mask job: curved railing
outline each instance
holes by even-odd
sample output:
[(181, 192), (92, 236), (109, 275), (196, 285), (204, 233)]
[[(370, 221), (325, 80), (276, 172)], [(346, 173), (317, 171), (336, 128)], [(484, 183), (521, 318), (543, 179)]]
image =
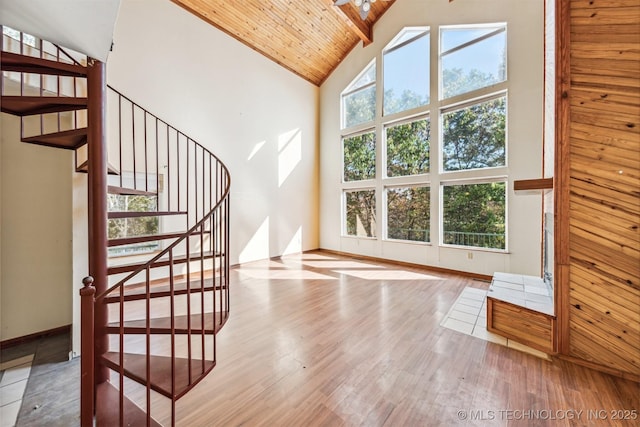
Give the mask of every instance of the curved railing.
[[(175, 402), (209, 372), (216, 364), (216, 348), (215, 335), (224, 324), (229, 314), (229, 199), (230, 177), (227, 167), (210, 151), (172, 126), (158, 118), (114, 89), (109, 87), (108, 103), (108, 144), (109, 158), (118, 159), (110, 162), (109, 197), (125, 197), (131, 199), (155, 199), (154, 204), (142, 203), (143, 210), (110, 212), (109, 229), (122, 230), (112, 222), (148, 220), (140, 227), (143, 233), (123, 236), (110, 236), (109, 247), (134, 246), (142, 242), (158, 242), (158, 248), (148, 256), (147, 262), (113, 263), (109, 268), (111, 286), (95, 298), (95, 304), (107, 304), (109, 321), (105, 331), (109, 337), (109, 351), (97, 360), (111, 370), (109, 382), (119, 390), (120, 425), (126, 425), (125, 395), (145, 411), (150, 425), (152, 417), (175, 423)], [(167, 403), (157, 399), (161, 396), (171, 399), (171, 413), (162, 413)]]

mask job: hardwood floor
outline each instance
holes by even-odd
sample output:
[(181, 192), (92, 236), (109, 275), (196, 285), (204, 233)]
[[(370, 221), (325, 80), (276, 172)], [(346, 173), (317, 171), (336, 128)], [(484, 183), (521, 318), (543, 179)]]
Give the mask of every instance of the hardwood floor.
[(468, 278), (389, 264), (378, 264), (346, 258), (322, 251), (245, 265), (232, 271), (231, 317), (218, 337), (218, 363), (213, 372), (176, 404), (180, 426), (314, 426), (318, 425), (339, 426), (450, 426), (454, 425), (511, 426), (611, 426), (636, 426), (637, 420), (618, 421), (612, 419), (616, 414), (631, 417), (639, 408), (640, 385), (562, 361), (551, 362), (439, 326), (441, 320), (465, 286), (486, 288), (489, 284)]
[[(629, 416), (640, 409), (640, 384), (561, 361), (552, 362), (440, 326), (442, 320), (464, 287), (488, 288), (488, 283), (428, 270), (356, 260), (321, 251), (244, 265), (231, 271), (231, 317), (218, 336), (217, 367), (177, 404), (178, 426), (191, 427), (232, 426), (548, 426), (637, 426), (637, 420), (612, 420), (613, 416)], [(79, 380), (78, 363), (73, 362), (48, 365), (47, 375), (31, 377), (17, 426), (51, 425), (65, 427), (79, 425), (77, 396)], [(170, 409), (166, 399), (156, 396), (151, 411), (165, 426)], [(30, 398), (28, 388), (51, 390), (46, 399), (37, 392)]]

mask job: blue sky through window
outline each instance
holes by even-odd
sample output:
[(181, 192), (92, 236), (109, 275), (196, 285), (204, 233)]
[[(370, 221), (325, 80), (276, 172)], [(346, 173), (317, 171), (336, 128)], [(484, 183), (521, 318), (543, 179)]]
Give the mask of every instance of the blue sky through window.
[[(430, 56), (429, 52), (430, 44), (430, 34), (418, 38), (406, 45), (384, 53), (384, 84), (385, 101), (384, 114), (394, 113), (406, 109), (428, 104), (430, 96), (429, 90), (430, 80)], [(412, 104), (391, 106), (391, 102), (386, 95), (391, 91), (395, 99), (402, 97), (403, 93), (408, 92), (419, 98), (421, 102), (417, 105)], [(425, 33), (425, 29), (418, 31), (413, 30), (402, 34), (391, 44), (394, 46), (421, 33)]]

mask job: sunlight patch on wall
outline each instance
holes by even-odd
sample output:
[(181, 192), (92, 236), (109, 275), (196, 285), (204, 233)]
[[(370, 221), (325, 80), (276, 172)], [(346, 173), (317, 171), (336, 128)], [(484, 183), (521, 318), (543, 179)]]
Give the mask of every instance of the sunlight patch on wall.
[(248, 159), (246, 160), (250, 161), (260, 150), (266, 143), (266, 139), (265, 141), (258, 142), (254, 147), (249, 155)]
[(256, 260), (269, 258), (269, 217), (267, 216), (261, 225), (248, 242), (240, 253), (239, 258), (239, 262), (242, 263)]
[(302, 243), (301, 245), (302, 237), (302, 227), (300, 226), (296, 232), (283, 252), (283, 255), (299, 253), (302, 252)]
[(280, 134), (278, 138), (278, 163), (279, 187), (281, 187), (284, 182), (290, 175), (297, 165), (300, 163), (302, 154), (302, 139), (300, 129), (296, 129)]

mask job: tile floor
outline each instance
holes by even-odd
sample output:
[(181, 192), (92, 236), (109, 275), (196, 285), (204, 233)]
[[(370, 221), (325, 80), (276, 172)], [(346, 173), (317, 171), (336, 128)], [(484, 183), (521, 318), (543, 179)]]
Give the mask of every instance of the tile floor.
[[(3, 370), (0, 379), (2, 386), (6, 383), (8, 387), (0, 387), (0, 398), (2, 406), (0, 410), (1, 427), (10, 426), (23, 427), (42, 426), (79, 427), (79, 380), (80, 376), (79, 357), (69, 361), (70, 333), (53, 335), (6, 348), (0, 349), (0, 366)], [(25, 364), (30, 363), (28, 374)], [(16, 400), (21, 393), (21, 400)], [(20, 392), (22, 385), (26, 387)]]
[(545, 353), (521, 344), (486, 330), (486, 302), (487, 290), (469, 287), (466, 287), (462, 292), (454, 303), (449, 311), (442, 321), (441, 326), (494, 343), (506, 346), (517, 350), (522, 351), (547, 360), (551, 358)]
[(34, 355), (33, 354), (0, 363), (0, 427), (11, 427), (15, 426), (22, 403), (30, 373)]
[(542, 278), (531, 276), (507, 273), (496, 272), (493, 276), (493, 280), (488, 294), (494, 298), (528, 308), (543, 313), (550, 315), (554, 314), (553, 296), (550, 287), (546, 284)]

